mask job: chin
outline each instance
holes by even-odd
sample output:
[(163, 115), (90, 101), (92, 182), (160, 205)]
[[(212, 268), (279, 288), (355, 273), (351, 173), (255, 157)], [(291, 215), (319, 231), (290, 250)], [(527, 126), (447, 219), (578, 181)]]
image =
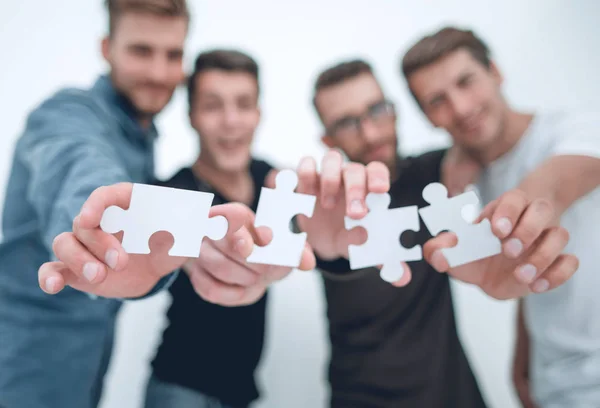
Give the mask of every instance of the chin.
[(222, 171), (229, 173), (232, 173), (244, 171), (248, 168), (251, 158), (247, 155), (240, 156), (236, 157), (230, 157), (223, 160), (217, 160), (218, 168)]

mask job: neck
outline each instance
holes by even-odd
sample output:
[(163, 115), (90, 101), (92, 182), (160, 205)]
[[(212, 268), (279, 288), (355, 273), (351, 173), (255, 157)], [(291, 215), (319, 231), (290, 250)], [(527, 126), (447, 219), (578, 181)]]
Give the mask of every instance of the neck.
[(481, 165), (485, 166), (501, 157), (511, 150), (519, 141), (523, 137), (533, 118), (533, 114), (518, 112), (513, 110), (509, 110), (506, 115), (504, 122), (500, 131), (500, 136), (487, 148), (471, 152), (472, 157), (478, 161)]
[(203, 180), (209, 184), (214, 188), (228, 200), (241, 202), (249, 206), (254, 198), (254, 187), (251, 175), (248, 168), (237, 171), (223, 171), (218, 168), (212, 159), (206, 157), (201, 153), (196, 161), (192, 166), (192, 170), (195, 176)]

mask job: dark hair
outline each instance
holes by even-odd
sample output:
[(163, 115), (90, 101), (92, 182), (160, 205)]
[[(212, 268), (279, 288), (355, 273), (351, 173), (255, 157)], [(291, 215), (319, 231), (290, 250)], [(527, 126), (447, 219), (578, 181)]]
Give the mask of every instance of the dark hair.
[(113, 33), (117, 21), (124, 13), (131, 12), (145, 12), (160, 16), (183, 17), (189, 22), (190, 16), (186, 0), (105, 0), (105, 5), (108, 9), (109, 25), (109, 35)]
[(487, 44), (478, 37), (470, 30), (464, 30), (454, 27), (445, 27), (434, 33), (426, 36), (421, 39), (408, 50), (402, 59), (401, 68), (405, 78), (408, 81), (409, 76), (420, 69), (459, 49), (466, 49), (473, 57), (487, 68), (490, 68), (490, 52)]
[(237, 50), (220, 49), (216, 49), (206, 52), (200, 53), (195, 60), (193, 72), (187, 79), (188, 95), (188, 103), (191, 108), (196, 88), (196, 79), (202, 72), (210, 70), (219, 70), (231, 72), (238, 72), (247, 73), (251, 75), (256, 79), (258, 88), (259, 82), (259, 68), (257, 62), (249, 55)]
[(313, 99), (313, 104), (318, 113), (318, 109), (316, 103), (317, 94), (324, 89), (336, 85), (365, 73), (373, 74), (373, 70), (370, 64), (361, 59), (353, 59), (351, 60), (343, 61), (327, 68), (319, 74), (314, 86)]

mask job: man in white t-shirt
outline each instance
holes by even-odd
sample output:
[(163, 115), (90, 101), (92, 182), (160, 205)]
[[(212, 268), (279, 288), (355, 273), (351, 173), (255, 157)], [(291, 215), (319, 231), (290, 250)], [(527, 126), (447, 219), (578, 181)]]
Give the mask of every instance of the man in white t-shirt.
[[(472, 32), (449, 27), (423, 38), (411, 47), (402, 60), (402, 70), (412, 94), (433, 126), (445, 129), (452, 137), (454, 145), (446, 159), (444, 180), (451, 193), (459, 193), (468, 183), (475, 182), (487, 207), (485, 214), (498, 203), (493, 201), (511, 189), (521, 194), (523, 200), (540, 199), (540, 204), (526, 212), (523, 217), (544, 219), (547, 226), (560, 225), (568, 231), (570, 239), (565, 251), (579, 258), (579, 270), (567, 283), (557, 288), (550, 288), (547, 280), (539, 278), (539, 270), (551, 263), (549, 270), (561, 268), (565, 261), (564, 257), (519, 264), (514, 271), (520, 281), (528, 284), (532, 293), (521, 299), (519, 307), (517, 344), (514, 363), (514, 383), (524, 407), (553, 407), (585, 408), (600, 407), (600, 296), (596, 293), (600, 287), (600, 242), (598, 238), (600, 225), (600, 120), (599, 114), (523, 113), (512, 109), (501, 93), (502, 77), (496, 65), (490, 60), (488, 47)], [(517, 260), (535, 243), (512, 238), (505, 245)], [(548, 250), (558, 243), (540, 242)], [(473, 172), (473, 163), (477, 163), (481, 171)], [(513, 225), (506, 224), (507, 232)]]

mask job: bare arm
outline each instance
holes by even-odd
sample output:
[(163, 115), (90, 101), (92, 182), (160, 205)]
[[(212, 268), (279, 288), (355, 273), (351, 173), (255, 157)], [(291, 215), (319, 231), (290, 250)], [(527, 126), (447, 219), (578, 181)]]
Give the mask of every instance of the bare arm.
[(558, 217), (575, 202), (592, 191), (600, 185), (600, 158), (581, 155), (558, 155), (550, 158), (544, 162), (524, 179), (518, 188), (525, 192), (529, 198), (544, 198), (550, 201), (554, 207), (555, 212)]

